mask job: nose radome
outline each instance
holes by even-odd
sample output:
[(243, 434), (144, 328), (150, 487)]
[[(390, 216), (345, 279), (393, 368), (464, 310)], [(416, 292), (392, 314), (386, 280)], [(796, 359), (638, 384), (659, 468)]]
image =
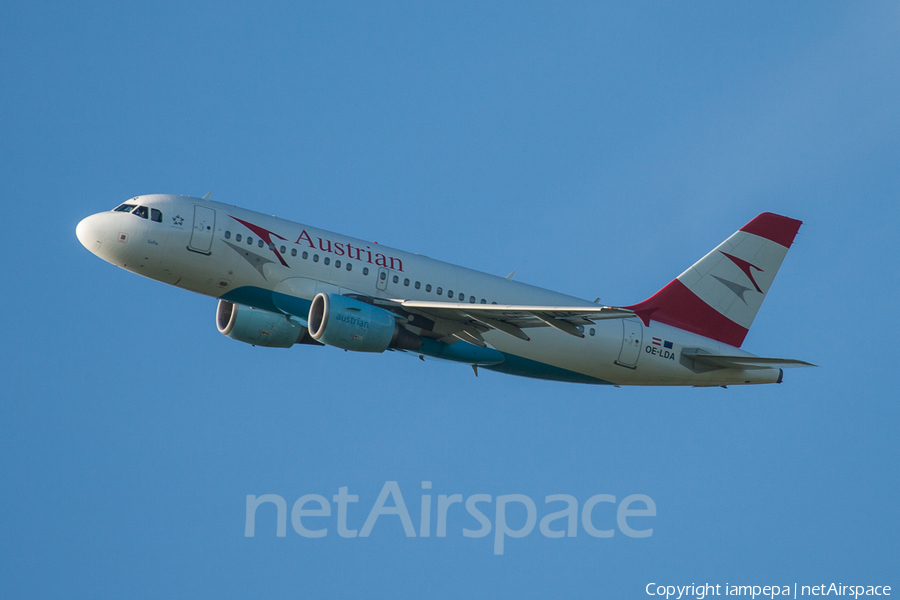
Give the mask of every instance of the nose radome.
[(102, 217), (98, 213), (87, 217), (80, 221), (76, 228), (76, 235), (82, 245), (91, 252), (96, 254), (104, 241), (105, 233), (104, 229), (101, 225)]

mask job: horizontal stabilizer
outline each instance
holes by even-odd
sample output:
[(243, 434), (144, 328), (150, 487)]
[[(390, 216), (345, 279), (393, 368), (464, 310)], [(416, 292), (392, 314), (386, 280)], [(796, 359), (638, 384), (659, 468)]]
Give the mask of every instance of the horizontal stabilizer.
[(779, 358), (770, 358), (751, 356), (727, 355), (719, 355), (711, 354), (701, 350), (684, 350), (681, 355), (701, 364), (718, 368), (727, 368), (750, 369), (802, 367), (815, 366), (814, 364), (799, 360)]

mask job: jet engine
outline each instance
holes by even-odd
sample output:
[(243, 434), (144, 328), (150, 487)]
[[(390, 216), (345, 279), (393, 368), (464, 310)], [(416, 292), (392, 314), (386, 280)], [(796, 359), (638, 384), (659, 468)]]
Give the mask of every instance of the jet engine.
[(319, 345), (319, 343), (311, 339), (306, 328), (291, 321), (286, 316), (219, 299), (216, 315), (216, 323), (219, 332), (233, 339), (256, 346), (286, 348), (290, 347), (297, 343)]
[(388, 349), (418, 351), (422, 344), (422, 339), (399, 324), (391, 312), (338, 294), (328, 293), (319, 293), (314, 297), (310, 309), (308, 322), (310, 335), (317, 341), (347, 350), (366, 352), (383, 352)]

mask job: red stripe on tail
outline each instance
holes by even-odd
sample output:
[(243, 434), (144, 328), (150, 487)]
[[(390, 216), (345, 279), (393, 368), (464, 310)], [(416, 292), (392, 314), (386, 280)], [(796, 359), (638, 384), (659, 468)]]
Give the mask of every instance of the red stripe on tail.
[(677, 279), (671, 282), (652, 297), (640, 303), (625, 307), (634, 311), (646, 327), (653, 320), (737, 347), (741, 346), (747, 334), (748, 330), (729, 319), (707, 304)]
[(777, 243), (789, 249), (803, 221), (801, 221), (778, 215), (771, 213), (762, 213), (739, 230), (759, 236)]

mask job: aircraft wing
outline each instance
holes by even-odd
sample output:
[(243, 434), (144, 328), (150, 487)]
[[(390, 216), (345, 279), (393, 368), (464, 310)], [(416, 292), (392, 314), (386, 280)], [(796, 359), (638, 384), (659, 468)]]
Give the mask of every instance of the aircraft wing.
[(730, 355), (719, 355), (711, 354), (701, 350), (684, 349), (681, 355), (704, 365), (719, 368), (757, 369), (768, 368), (806, 367), (816, 365), (803, 361), (791, 359)]
[[(635, 315), (631, 310), (601, 306), (495, 305), (448, 302), (417, 301), (400, 299), (390, 300), (375, 299), (376, 304), (424, 317), (434, 323), (433, 331), (438, 334), (484, 345), (481, 334), (489, 330), (497, 330), (526, 341), (530, 339), (523, 329), (538, 327), (550, 327), (577, 337), (584, 337), (578, 326), (594, 324), (596, 320), (629, 318)], [(416, 325), (414, 317), (409, 324)]]

